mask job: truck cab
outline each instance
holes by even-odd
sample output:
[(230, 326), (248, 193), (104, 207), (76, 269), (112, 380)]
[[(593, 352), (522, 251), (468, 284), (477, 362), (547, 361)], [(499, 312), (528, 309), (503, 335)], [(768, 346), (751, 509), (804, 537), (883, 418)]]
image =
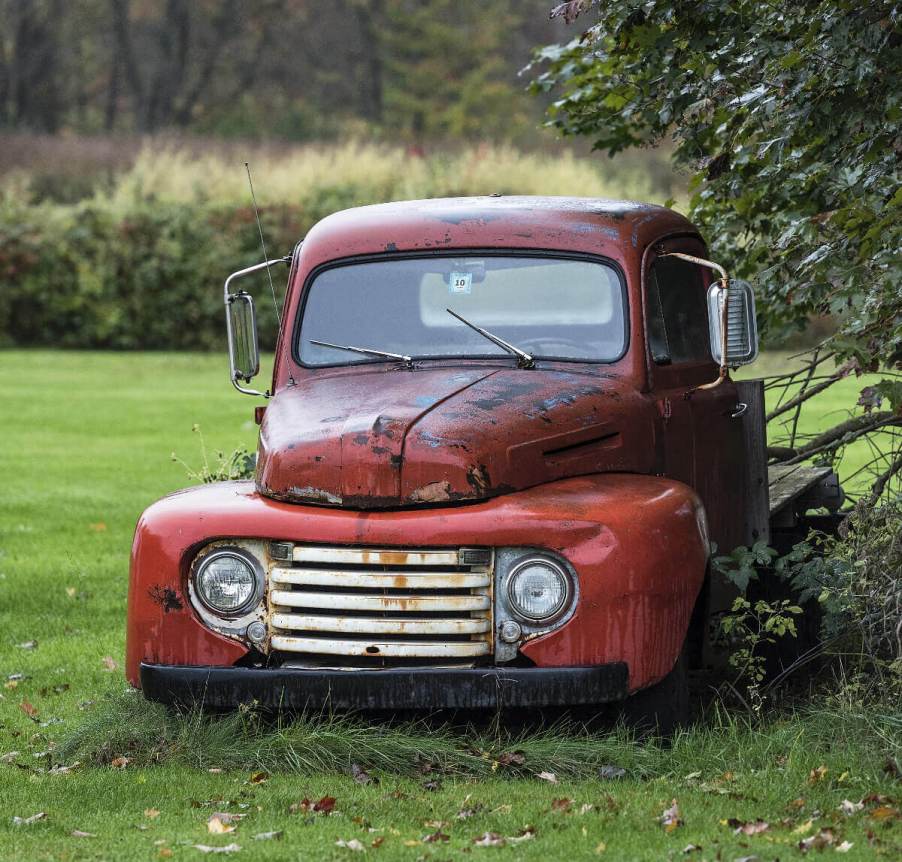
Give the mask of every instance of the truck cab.
[(494, 196), (393, 203), (337, 212), (316, 225), (291, 256), (272, 379), (264, 393), (249, 387), (258, 371), (253, 301), (236, 286), (243, 275), (278, 264), (267, 261), (231, 275), (225, 289), (232, 382), (238, 390), (263, 397), (255, 478), (182, 490), (150, 506), (138, 521), (131, 560), (127, 649), (127, 678), (152, 699), (227, 707), (253, 701), (272, 708), (338, 707), (387, 709), (589, 706), (623, 700), (672, 682), (687, 653), (700, 654), (710, 599), (709, 559), (713, 543), (726, 550), (767, 536), (767, 488), (761, 403), (729, 378), (728, 366), (752, 360), (757, 349), (752, 294), (706, 258), (706, 246), (693, 224), (669, 209), (624, 201)]

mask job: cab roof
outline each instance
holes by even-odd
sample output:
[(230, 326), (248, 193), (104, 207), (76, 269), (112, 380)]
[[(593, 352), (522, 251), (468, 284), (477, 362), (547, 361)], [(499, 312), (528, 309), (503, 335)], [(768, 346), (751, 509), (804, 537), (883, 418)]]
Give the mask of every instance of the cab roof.
[(494, 195), (488, 196), (401, 201), (353, 208), (332, 214), (316, 224), (305, 239), (302, 252), (306, 269), (336, 258), (383, 252), (425, 251), (458, 248), (500, 248), (553, 249), (606, 255), (620, 259), (641, 252), (647, 244), (665, 235), (698, 235), (698, 231), (685, 217), (665, 207), (633, 201), (587, 198)]

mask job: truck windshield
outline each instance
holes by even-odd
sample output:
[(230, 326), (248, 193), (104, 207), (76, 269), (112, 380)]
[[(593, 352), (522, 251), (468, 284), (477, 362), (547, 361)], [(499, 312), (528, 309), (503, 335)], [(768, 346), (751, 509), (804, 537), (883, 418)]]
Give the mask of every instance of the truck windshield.
[[(308, 288), (300, 331), (299, 357), (306, 366), (320, 366), (393, 361), (373, 355), (377, 351), (418, 359), (505, 356), (507, 352), (449, 314), (448, 308), (537, 358), (608, 363), (617, 360), (625, 350), (626, 330), (623, 288), (616, 269), (604, 263), (590, 260), (532, 256), (434, 256), (426, 258), (402, 258), (335, 266), (319, 273)], [(367, 354), (342, 350), (336, 345), (352, 345), (367, 349)]]

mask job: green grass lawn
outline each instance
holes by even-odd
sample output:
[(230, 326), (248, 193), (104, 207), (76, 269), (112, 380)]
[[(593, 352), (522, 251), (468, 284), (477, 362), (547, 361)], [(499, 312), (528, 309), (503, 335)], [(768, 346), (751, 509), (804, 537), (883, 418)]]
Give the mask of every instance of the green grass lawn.
[[(253, 401), (233, 393), (223, 356), (0, 351), (0, 468), (0, 860), (205, 859), (196, 845), (241, 847), (231, 859), (346, 859), (366, 855), (383, 859), (538, 858), (667, 859), (802, 858), (799, 843), (816, 836), (829, 856), (850, 842), (845, 858), (901, 857), (900, 784), (883, 770), (887, 754), (898, 751), (892, 717), (856, 716), (850, 711), (782, 717), (756, 729), (724, 716), (677, 739), (672, 748), (609, 737), (541, 736), (512, 741), (488, 729), (466, 733), (309, 722), (274, 731), (258, 728), (249, 716), (188, 724), (126, 693), (122, 669), (128, 555), (135, 521), (148, 502), (187, 483), (183, 467), (169, 459), (173, 450), (192, 466), (200, 463), (199, 441), (191, 426), (200, 423), (209, 450), (254, 444)], [(216, 811), (243, 815), (234, 832), (212, 835), (207, 824)], [(301, 801), (335, 797), (333, 813), (305, 811)], [(348, 775), (356, 761), (381, 781), (361, 784)], [(597, 773), (603, 763), (625, 768), (625, 777), (607, 780)], [(679, 819), (668, 827), (658, 819), (677, 800)], [(524, 763), (505, 766), (503, 754), (522, 750)], [(504, 847), (473, 843), (493, 832)], [(13, 822), (43, 812), (45, 816), (28, 825)], [(555, 772), (558, 784), (537, 777), (542, 771)], [(843, 801), (864, 806), (844, 814)], [(282, 837), (254, 838), (273, 831)]]

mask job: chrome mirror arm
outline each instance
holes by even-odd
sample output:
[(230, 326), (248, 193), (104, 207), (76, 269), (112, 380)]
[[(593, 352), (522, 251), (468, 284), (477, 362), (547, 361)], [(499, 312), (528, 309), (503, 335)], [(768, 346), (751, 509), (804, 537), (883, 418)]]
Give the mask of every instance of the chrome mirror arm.
[(226, 312), (229, 361), (230, 365), (230, 379), (234, 388), (241, 393), (266, 398), (270, 397), (270, 393), (244, 387), (239, 382), (240, 376), (237, 372), (234, 362), (234, 339), (229, 312), (229, 306), (235, 296), (230, 289), (233, 282), (245, 276), (281, 263), (290, 263), (291, 255), (286, 257), (268, 260), (234, 272), (229, 275), (224, 284), (224, 292), (223, 299)]

